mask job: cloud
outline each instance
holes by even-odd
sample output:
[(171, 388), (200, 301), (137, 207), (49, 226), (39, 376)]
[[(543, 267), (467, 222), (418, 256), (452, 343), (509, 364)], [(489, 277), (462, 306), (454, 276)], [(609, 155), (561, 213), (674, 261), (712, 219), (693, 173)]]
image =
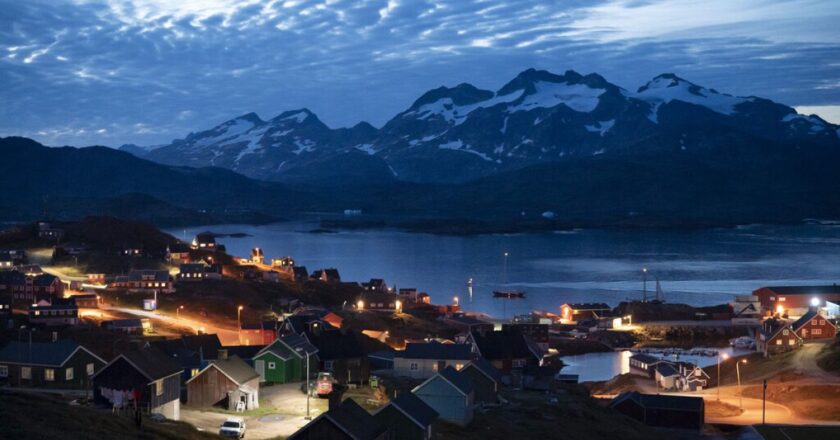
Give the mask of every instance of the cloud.
[(674, 71), (694, 81), (732, 94), (764, 96), (784, 103), (833, 106), (840, 102), (840, 35), (834, 30), (840, 18), (840, 3), (826, 0), (663, 1), (576, 0), (549, 2), (534, 0), (400, 0), (30, 0), (0, 0), (0, 102), (0, 135), (30, 135), (49, 144), (159, 144), (250, 111), (272, 116), (290, 108), (309, 107), (330, 126), (349, 126), (363, 119), (380, 126), (428, 89), (465, 82), (495, 90), (525, 68), (597, 72), (626, 89), (634, 89), (661, 72)]

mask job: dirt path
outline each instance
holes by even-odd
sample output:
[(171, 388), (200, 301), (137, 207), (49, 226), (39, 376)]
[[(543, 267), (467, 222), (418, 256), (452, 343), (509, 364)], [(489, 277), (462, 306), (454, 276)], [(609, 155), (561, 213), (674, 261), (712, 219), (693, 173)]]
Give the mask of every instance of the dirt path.
[(802, 346), (800, 349), (795, 352), (791, 360), (796, 373), (805, 376), (810, 382), (829, 383), (836, 383), (840, 384), (840, 376), (824, 371), (818, 366), (816, 361), (819, 354), (825, 346), (834, 340), (828, 340), (830, 341), (811, 342)]

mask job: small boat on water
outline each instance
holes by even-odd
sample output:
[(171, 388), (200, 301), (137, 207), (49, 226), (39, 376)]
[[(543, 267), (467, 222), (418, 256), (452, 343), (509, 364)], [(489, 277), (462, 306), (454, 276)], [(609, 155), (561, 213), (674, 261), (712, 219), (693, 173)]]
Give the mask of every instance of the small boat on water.
[(735, 348), (742, 349), (751, 349), (755, 347), (755, 341), (753, 338), (746, 336), (740, 336), (742, 337), (735, 338), (730, 340), (730, 345)]
[(513, 299), (521, 299), (525, 298), (525, 292), (521, 291), (494, 291), (492, 295), (496, 298)]

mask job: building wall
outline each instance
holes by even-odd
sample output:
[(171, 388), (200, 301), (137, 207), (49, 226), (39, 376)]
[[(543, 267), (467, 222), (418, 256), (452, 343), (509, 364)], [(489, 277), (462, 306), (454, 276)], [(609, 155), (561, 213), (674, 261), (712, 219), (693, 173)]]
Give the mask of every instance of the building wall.
[(228, 392), (238, 388), (236, 384), (215, 367), (211, 367), (192, 379), (187, 385), (187, 402), (190, 406), (201, 407), (207, 407), (221, 404), (228, 397)]
[[(289, 360), (285, 361), (281, 359), (272, 353), (267, 352), (255, 359), (255, 363), (259, 360), (264, 361), (264, 381), (271, 383), (286, 383), (300, 381), (304, 380), (305, 372), (305, 361), (295, 357)], [(314, 358), (310, 360), (310, 368), (314, 370), (316, 366)], [(270, 363), (274, 363), (275, 369), (270, 368)]]
[[(101, 394), (100, 387), (124, 390), (141, 389), (140, 404), (143, 409), (154, 413), (166, 410), (169, 413), (162, 413), (169, 418), (176, 420), (175, 416), (179, 415), (180, 403), (180, 392), (181, 376), (180, 372), (166, 378), (161, 378), (149, 384), (149, 380), (123, 359), (120, 358), (98, 374), (93, 380), (94, 384), (94, 399), (97, 403), (106, 404), (107, 400)], [(162, 383), (161, 394), (157, 394), (157, 383)], [(171, 404), (175, 400), (175, 405)]]
[(469, 367), (461, 372), (464, 375), (470, 380), (474, 387), (474, 399), (475, 403), (495, 403), (498, 401), (497, 392), (497, 387), (495, 382), (486, 376), (475, 367)]
[[(447, 366), (451, 366), (459, 371), (470, 360), (448, 360), (426, 359), (416, 359), (395, 357), (394, 362), (394, 373), (400, 376), (422, 379), (426, 379), (434, 375)], [(417, 369), (413, 370), (411, 368), (412, 363), (417, 363)], [(443, 362), (442, 369), (438, 362)]]
[(415, 390), (414, 394), (420, 398), (427, 404), (437, 411), (441, 419), (462, 426), (466, 426), (472, 421), (473, 415), (473, 397), (472, 393), (466, 397), (453, 388), (450, 384), (440, 377), (436, 377)]
[(806, 340), (833, 339), (836, 335), (836, 327), (822, 315), (817, 315), (799, 329), (797, 333), (800, 337)]
[[(0, 364), (8, 367), (8, 385), (15, 387), (51, 388), (60, 389), (87, 389), (91, 388), (91, 382), (87, 374), (87, 364), (93, 364), (94, 372), (98, 372), (105, 364), (87, 352), (79, 351), (74, 355), (63, 365), (59, 367), (53, 367), (30, 365), (30, 379), (21, 378), (21, 369), (27, 365)], [(53, 381), (46, 380), (46, 372), (49, 369), (53, 370)], [(67, 369), (72, 369), (72, 379), (67, 379)]]

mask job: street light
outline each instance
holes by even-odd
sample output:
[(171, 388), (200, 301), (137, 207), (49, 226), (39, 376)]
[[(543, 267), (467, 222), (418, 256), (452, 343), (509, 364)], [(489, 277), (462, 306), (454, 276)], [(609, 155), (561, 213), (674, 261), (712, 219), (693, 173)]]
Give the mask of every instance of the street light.
[(398, 314), (402, 312), (402, 303), (400, 300), (396, 300), (395, 305), (395, 309)]
[(237, 309), (237, 316), (238, 326), (241, 331), (241, 312), (244, 308), (244, 306), (240, 305)]
[(176, 308), (176, 318), (179, 319), (180, 317), (180, 310), (184, 309), (184, 307), (185, 306), (181, 305), (180, 306)]
[(739, 397), (739, 406), (741, 410), (743, 410), (742, 397), (741, 383), (740, 376), (739, 366), (741, 363), (746, 364), (748, 360), (744, 359), (736, 363), (736, 371), (738, 383)]
[[(309, 360), (310, 356), (309, 351), (306, 351), (306, 389), (307, 407), (305, 420), (311, 420), (310, 411), (310, 400), (309, 402), (311, 392), (310, 371), (310, 365)], [(302, 353), (303, 347), (299, 347), (295, 350)]]
[(360, 311), (364, 309), (364, 301), (362, 300), (358, 300), (357, 305), (357, 310), (359, 310)]
[(643, 282), (643, 302), (646, 302), (646, 278), (648, 269), (646, 268), (642, 268)]
[(458, 306), (459, 304), (459, 300), (458, 296), (455, 296), (453, 297), (454, 305)]
[(725, 359), (724, 360), (728, 359), (728, 355), (725, 353), (723, 353), (718, 356), (717, 371), (717, 400), (720, 401), (721, 376), (720, 371), (721, 362), (721, 358)]

